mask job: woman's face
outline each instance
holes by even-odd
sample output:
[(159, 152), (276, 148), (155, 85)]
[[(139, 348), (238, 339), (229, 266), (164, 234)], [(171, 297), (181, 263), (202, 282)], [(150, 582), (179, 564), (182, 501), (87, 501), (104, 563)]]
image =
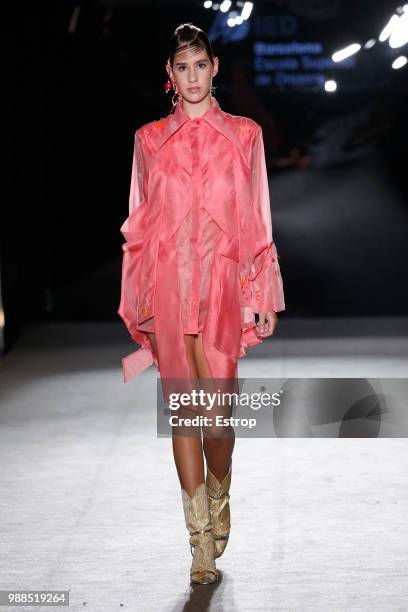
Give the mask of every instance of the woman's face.
[(173, 69), (168, 63), (166, 67), (170, 80), (177, 85), (177, 90), (181, 96), (189, 102), (195, 103), (201, 101), (209, 94), (212, 83), (212, 78), (218, 73), (218, 58), (214, 58), (214, 65), (211, 63), (206, 50), (190, 49), (177, 52), (174, 59)]

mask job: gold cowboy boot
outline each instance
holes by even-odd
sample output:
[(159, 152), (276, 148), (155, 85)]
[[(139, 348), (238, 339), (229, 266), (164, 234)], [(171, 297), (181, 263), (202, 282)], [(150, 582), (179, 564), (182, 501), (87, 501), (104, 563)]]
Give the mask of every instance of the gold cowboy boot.
[(213, 536), (211, 531), (212, 527), (210, 520), (206, 485), (203, 481), (196, 489), (191, 499), (184, 489), (181, 489), (186, 526), (190, 534), (190, 549), (193, 559), (190, 574), (191, 582), (199, 584), (212, 584), (218, 580), (218, 572), (215, 565), (215, 548)]
[(231, 481), (231, 477), (232, 463), (228, 472), (221, 484), (207, 466), (207, 471), (206, 482), (211, 522), (213, 527), (212, 531), (215, 543), (215, 558), (222, 555), (228, 542), (231, 525), (230, 518), (229, 492)]

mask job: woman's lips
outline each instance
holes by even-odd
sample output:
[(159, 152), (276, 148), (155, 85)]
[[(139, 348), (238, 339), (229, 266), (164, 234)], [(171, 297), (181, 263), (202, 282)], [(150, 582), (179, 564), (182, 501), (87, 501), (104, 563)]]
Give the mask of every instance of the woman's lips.
[(187, 89), (189, 90), (187, 91), (191, 91), (192, 93), (197, 92), (202, 88), (199, 87), (192, 87)]

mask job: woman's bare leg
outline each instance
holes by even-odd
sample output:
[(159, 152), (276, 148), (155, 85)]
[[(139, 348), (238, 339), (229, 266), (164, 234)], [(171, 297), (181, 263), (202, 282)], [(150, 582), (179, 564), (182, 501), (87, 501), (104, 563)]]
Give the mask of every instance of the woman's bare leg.
[[(206, 461), (209, 468), (221, 483), (229, 470), (230, 465), (235, 444), (235, 433), (233, 427), (227, 425), (220, 434), (216, 433), (216, 436), (209, 436), (204, 433), (203, 442), (203, 448)], [(195, 336), (195, 348), (194, 346), (195, 361), (197, 365), (198, 376), (200, 379), (211, 379), (211, 373), (204, 351), (202, 337), (202, 332)], [(221, 407), (217, 412), (226, 416), (231, 416), (231, 407)], [(207, 414), (211, 415), (212, 410)]]
[[(181, 487), (192, 497), (198, 485), (205, 481), (203, 450), (202, 446), (201, 435), (190, 436), (184, 435), (175, 435), (175, 429), (173, 428), (172, 444), (175, 463)], [(185, 334), (184, 338), (187, 357), (190, 366), (192, 378), (198, 379), (198, 373), (194, 355), (194, 335)], [(155, 334), (147, 333), (155, 354), (158, 355)], [(190, 410), (186, 409), (182, 416), (194, 417), (196, 415)]]

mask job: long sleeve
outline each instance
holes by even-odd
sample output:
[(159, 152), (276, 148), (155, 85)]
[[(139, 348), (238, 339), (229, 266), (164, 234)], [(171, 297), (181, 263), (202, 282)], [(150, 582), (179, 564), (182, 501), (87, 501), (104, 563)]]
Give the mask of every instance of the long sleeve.
[(133, 161), (132, 166), (131, 183), (129, 197), (129, 216), (139, 205), (143, 198), (144, 165), (141, 144), (137, 133), (136, 131), (134, 142)]
[(126, 241), (122, 246), (123, 254), (122, 260), (121, 293), (118, 312), (124, 321), (133, 340), (140, 344), (141, 348), (122, 359), (123, 367), (124, 383), (154, 362), (155, 358), (146, 335), (141, 333), (137, 328), (137, 313), (139, 297), (142, 290), (140, 278), (141, 257), (145, 240), (145, 217), (147, 202), (145, 196), (145, 168), (140, 140), (136, 132), (135, 136), (131, 180), (129, 196), (129, 216), (123, 224), (120, 230)]
[(280, 312), (285, 309), (283, 285), (278, 259), (277, 249), (272, 236), (272, 225), (269, 190), (262, 131), (261, 127), (255, 138), (252, 160), (252, 194), (255, 208), (260, 219), (262, 236), (260, 236), (261, 249), (254, 258), (249, 280), (252, 291), (252, 310), (256, 313), (270, 311)]

